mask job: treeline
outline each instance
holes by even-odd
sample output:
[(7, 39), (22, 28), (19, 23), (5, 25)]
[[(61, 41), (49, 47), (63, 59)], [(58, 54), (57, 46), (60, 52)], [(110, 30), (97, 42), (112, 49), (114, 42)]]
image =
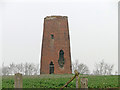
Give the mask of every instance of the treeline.
[(2, 75), (14, 75), (16, 73), (21, 73), (23, 75), (39, 75), (40, 73), (40, 71), (39, 64), (28, 63), (26, 62), (25, 64), (21, 63), (22, 64), (16, 64), (12, 63), (8, 66), (4, 66), (4, 64), (3, 62), (2, 69)]
[(114, 65), (111, 65), (104, 62), (104, 60), (103, 60), (100, 62), (95, 64), (95, 68), (91, 73), (90, 71), (87, 65), (86, 65), (82, 63), (79, 64), (78, 60), (76, 60), (72, 65), (72, 70), (73, 74), (75, 69), (76, 70), (81, 74), (85, 74), (94, 75), (112, 75), (112, 74), (116, 75), (119, 73), (117, 71), (113, 72), (113, 69)]
[[(1, 68), (2, 75), (14, 75), (16, 73), (21, 73), (23, 75), (40, 75), (40, 65), (38, 64), (29, 63), (25, 62), (27, 63), (22, 64), (24, 63), (16, 64), (12, 63), (7, 66), (4, 66), (4, 62), (2, 65), (2, 70)], [(79, 64), (78, 60), (75, 60), (72, 64), (72, 72), (73, 74), (75, 69), (76, 70), (81, 74), (87, 74), (92, 75), (90, 74), (95, 75), (110, 75), (114, 74), (112, 73), (114, 65), (110, 65), (106, 63), (102, 60), (102, 61), (96, 64), (95, 63), (95, 68), (91, 73), (90, 71), (87, 65), (86, 65), (82, 63)], [(116, 72), (113, 73), (117, 75), (118, 74), (117, 70)]]

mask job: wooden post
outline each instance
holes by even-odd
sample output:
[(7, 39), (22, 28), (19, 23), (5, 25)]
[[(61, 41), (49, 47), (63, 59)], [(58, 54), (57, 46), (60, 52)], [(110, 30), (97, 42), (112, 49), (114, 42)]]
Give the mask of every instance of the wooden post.
[(79, 73), (76, 69), (74, 72), (76, 76), (76, 88), (79, 88)]
[(78, 77), (80, 76), (76, 76), (76, 88), (79, 88)]
[(78, 71), (77, 70), (73, 71), (75, 72), (75, 76), (73, 76), (62, 88), (61, 86), (61, 90), (63, 90), (63, 88), (67, 86), (72, 80), (74, 80), (75, 77), (79, 75)]
[(78, 74), (78, 88), (80, 88), (80, 76)]
[(14, 87), (17, 88), (23, 88), (23, 83), (22, 78), (22, 74), (18, 73), (16, 73), (15, 76)]
[(81, 88), (88, 88), (88, 79), (86, 78), (81, 78)]
[(62, 88), (61, 86), (61, 90), (65, 87), (73, 80), (75, 80), (73, 79), (77, 76), (76, 75), (70, 79)]

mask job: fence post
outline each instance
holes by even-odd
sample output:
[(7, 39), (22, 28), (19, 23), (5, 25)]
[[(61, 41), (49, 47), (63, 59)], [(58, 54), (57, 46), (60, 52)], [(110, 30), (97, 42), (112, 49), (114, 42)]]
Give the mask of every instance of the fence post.
[(81, 88), (88, 88), (88, 79), (86, 78), (81, 78)]
[(79, 88), (78, 77), (80, 76), (76, 76), (76, 88)]
[(74, 72), (76, 76), (76, 88), (79, 88), (79, 73), (76, 69)]
[(75, 77), (74, 75), (64, 86), (62, 86), (60, 90), (64, 90), (62, 89), (67, 86), (70, 82), (76, 78), (77, 75), (78, 77), (79, 73), (76, 69), (74, 72), (75, 73)]
[(23, 74), (17, 73), (15, 75), (14, 87), (17, 88), (23, 88), (23, 84), (22, 75)]

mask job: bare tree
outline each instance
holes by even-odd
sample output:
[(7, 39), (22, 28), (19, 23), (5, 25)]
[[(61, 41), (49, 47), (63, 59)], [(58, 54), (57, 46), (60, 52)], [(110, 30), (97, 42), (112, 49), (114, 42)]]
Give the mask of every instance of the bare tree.
[(103, 59), (102, 61), (95, 65), (96, 69), (94, 71), (93, 69), (93, 74), (98, 75), (111, 75), (114, 65), (110, 65), (105, 63)]
[(24, 65), (23, 63), (17, 64), (12, 63), (8, 66), (4, 66), (4, 64), (3, 62), (2, 69), (2, 75), (14, 75), (16, 73), (22, 73), (24, 75), (39, 75), (40, 70), (39, 65), (40, 64), (27, 63), (27, 61)]
[(81, 74), (89, 74), (89, 70), (87, 66), (84, 64), (83, 63), (79, 64), (78, 60), (74, 60), (76, 61), (72, 63), (72, 72), (73, 74), (75, 69), (76, 70)]
[(81, 74), (89, 74), (89, 70), (87, 66), (84, 64), (82, 63), (78, 65), (78, 72)]
[(32, 62), (30, 65), (29, 63), (28, 69), (29, 75), (34, 75), (34, 72), (35, 66)]
[(2, 63), (2, 75), (9, 75), (9, 67), (5, 66), (4, 67), (4, 63)]
[(25, 75), (39, 75), (40, 67), (39, 69), (39, 64), (27, 63), (25, 63), (24, 68), (25, 70), (24, 71)]
[(108, 69), (107, 67), (108, 71), (108, 75), (111, 75), (114, 65), (108, 65)]
[(28, 75), (28, 64), (27, 61), (24, 65), (24, 75)]
[(36, 64), (34, 68), (34, 75), (39, 75), (40, 71), (40, 70), (39, 66), (40, 68), (39, 64)]
[(17, 71), (17, 73), (22, 73), (24, 76), (24, 65), (25, 64), (21, 63), (16, 65)]
[(78, 60), (75, 60), (72, 64), (72, 73), (74, 73), (74, 70), (78, 70), (78, 66), (79, 64)]
[(10, 69), (9, 70), (11, 75), (15, 75), (13, 74), (17, 73), (17, 68), (15, 64), (13, 63), (12, 62), (9, 66)]

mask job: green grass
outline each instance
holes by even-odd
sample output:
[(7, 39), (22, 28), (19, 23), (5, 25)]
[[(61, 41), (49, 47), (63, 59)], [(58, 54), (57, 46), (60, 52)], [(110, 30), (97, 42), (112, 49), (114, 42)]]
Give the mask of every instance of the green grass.
[[(23, 76), (23, 88), (61, 88), (65, 83), (71, 79), (74, 75), (70, 74), (67, 74), (63, 75), (48, 75), (32, 76)], [(80, 78), (84, 77), (88, 78), (88, 88), (114, 88), (119, 87), (118, 84), (118, 76), (112, 75), (114, 76), (90, 76), (86, 75), (86, 76), (81, 75)], [(3, 76), (2, 79), (2, 88), (14, 88), (14, 76)], [(71, 88), (75, 88), (76, 79), (74, 79), (67, 87)]]

